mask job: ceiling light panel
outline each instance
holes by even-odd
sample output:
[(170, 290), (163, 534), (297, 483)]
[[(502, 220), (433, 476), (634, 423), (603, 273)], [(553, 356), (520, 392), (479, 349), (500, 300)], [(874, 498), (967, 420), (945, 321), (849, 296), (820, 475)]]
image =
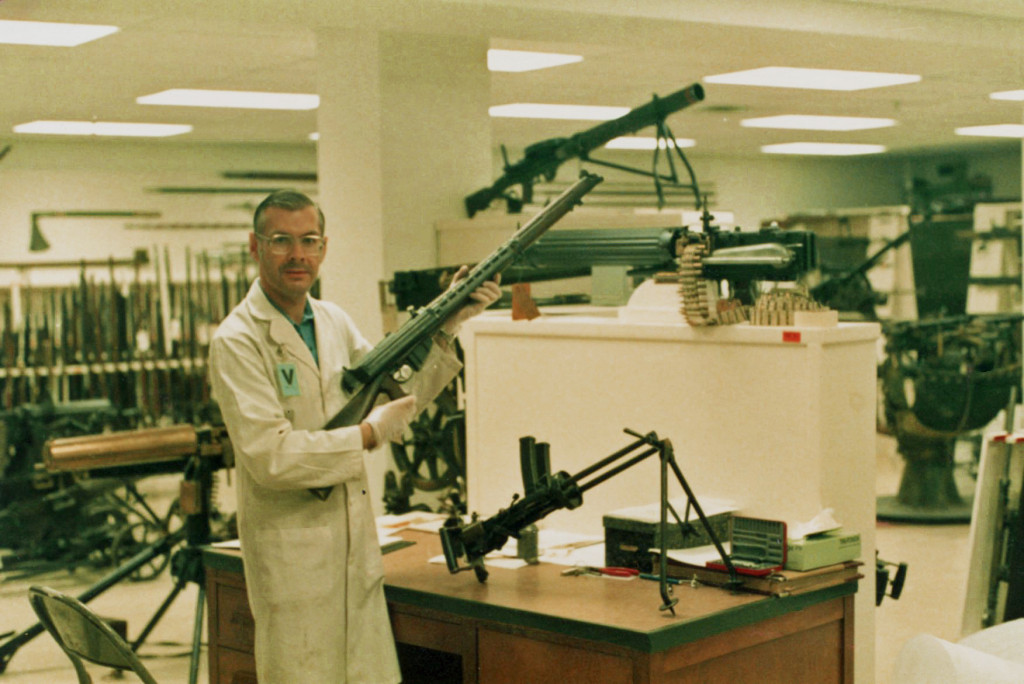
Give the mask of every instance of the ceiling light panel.
[(1024, 138), (1024, 124), (998, 124), (994, 125), (986, 125), (956, 128), (955, 133), (959, 135), (966, 136), (998, 137), (1017, 138)]
[(756, 69), (709, 76), (703, 79), (706, 83), (841, 91), (851, 91), (919, 82), (922, 76), (910, 74), (782, 67), (765, 67)]
[(844, 131), (864, 130), (888, 127), (896, 124), (895, 120), (887, 118), (853, 117), (809, 115), (780, 115), (776, 116), (745, 119), (740, 124), (745, 127), (801, 130)]
[(27, 21), (0, 20), (0, 43), (6, 44), (73, 47), (110, 35), (120, 29), (115, 26)]
[(92, 136), (147, 137), (166, 137), (188, 133), (193, 130), (193, 126), (181, 124), (163, 124), (108, 122), (41, 120), (15, 125), (12, 130), (17, 133), (35, 134)]
[(666, 149), (667, 147), (684, 148), (694, 147), (695, 143), (693, 139), (676, 138), (673, 143), (669, 143), (665, 138), (657, 139), (653, 137), (633, 136), (623, 136), (612, 139), (604, 146), (608, 149), (631, 150), (642, 150), (653, 151), (656, 147), (660, 149)]
[(851, 156), (882, 153), (887, 149), (881, 145), (859, 144), (822, 143), (810, 142), (796, 142), (788, 143), (761, 146), (761, 152), (772, 154), (784, 154), (818, 156)]
[(497, 117), (548, 119), (589, 120), (603, 121), (618, 118), (629, 112), (629, 108), (621, 107), (570, 105), (541, 104), (537, 103), (515, 103), (511, 104), (494, 106), (489, 108), (490, 116)]
[(579, 62), (583, 59), (580, 55), (497, 49), (489, 49), (488, 54), (488, 70), (498, 72), (524, 72), (554, 67)]
[(278, 110), (311, 110), (319, 107), (319, 95), (310, 94), (216, 90), (186, 89), (172, 89), (136, 98), (138, 104), (222, 108), (261, 109)]

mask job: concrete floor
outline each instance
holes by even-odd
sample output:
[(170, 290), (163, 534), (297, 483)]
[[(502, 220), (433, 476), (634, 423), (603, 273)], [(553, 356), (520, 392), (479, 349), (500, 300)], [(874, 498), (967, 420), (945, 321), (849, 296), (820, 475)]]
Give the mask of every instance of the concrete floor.
[[(899, 684), (888, 679), (898, 651), (908, 638), (922, 631), (953, 641), (959, 637), (968, 562), (968, 525), (919, 525), (878, 523), (877, 543), (882, 559), (910, 564), (904, 595), (897, 601), (887, 598), (877, 610), (876, 663), (875, 684)], [(158, 682), (187, 683), (198, 589), (191, 584), (177, 598), (141, 650), (144, 662)], [(100, 614), (127, 619), (130, 639), (137, 635), (169, 592), (173, 581), (166, 570), (158, 579), (143, 583), (122, 582), (89, 603)], [(69, 661), (45, 633), (19, 649), (0, 678), (0, 684), (78, 684)], [(44, 584), (73, 595), (88, 587), (99, 575), (73, 575), (63, 572), (27, 580), (0, 582), (0, 632), (24, 629), (36, 621), (25, 597), (29, 583)], [(903, 464), (890, 439), (879, 436), (877, 455), (878, 491), (881, 496), (895, 494)], [(145, 485), (157, 507), (172, 493), (173, 482), (162, 482), (162, 478), (151, 478)], [(96, 683), (118, 679), (112, 672), (96, 667), (93, 677)], [(203, 645), (198, 682), (207, 683), (207, 651)], [(121, 681), (135, 681), (129, 673)], [(970, 487), (968, 478), (962, 478), (966, 488)]]

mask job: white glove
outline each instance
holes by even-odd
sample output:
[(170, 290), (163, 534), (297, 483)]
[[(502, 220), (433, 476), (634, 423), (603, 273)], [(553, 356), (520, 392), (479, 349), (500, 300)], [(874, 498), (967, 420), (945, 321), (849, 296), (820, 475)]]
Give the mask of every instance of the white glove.
[(388, 441), (399, 441), (404, 431), (416, 414), (416, 396), (409, 395), (375, 407), (370, 413), (365, 420), (372, 430), (375, 446), (379, 446)]
[[(454, 313), (443, 323), (442, 328), (447, 334), (454, 337), (457, 333), (462, 323), (477, 315), (500, 299), (501, 295), (500, 282), (500, 274), (496, 274), (493, 280), (486, 281), (470, 294), (471, 302), (467, 303), (458, 311)], [(465, 278), (469, 270), (467, 266), (462, 266), (453, 277), (448, 289), (452, 289), (459, 281)]]

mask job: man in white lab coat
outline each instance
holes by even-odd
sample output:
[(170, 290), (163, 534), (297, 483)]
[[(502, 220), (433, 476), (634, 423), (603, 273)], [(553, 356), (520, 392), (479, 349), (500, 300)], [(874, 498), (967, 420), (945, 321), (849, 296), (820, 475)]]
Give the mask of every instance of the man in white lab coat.
[[(446, 322), (421, 371), (405, 386), (411, 395), (376, 407), (360, 425), (328, 430), (321, 429), (347, 402), (341, 387), (341, 373), (372, 348), (343, 309), (309, 297), (327, 246), (322, 212), (306, 195), (283, 190), (267, 197), (256, 210), (248, 249), (259, 265), (259, 276), (246, 297), (223, 321), (210, 344), (210, 382), (233, 445), (238, 469), (238, 521), (250, 604), (255, 618), (255, 653), (260, 684), (384, 684), (401, 681), (383, 590), (383, 571), (363, 461), (367, 451), (399, 437), (410, 420), (455, 376), (460, 366), (450, 346), (459, 324), (497, 300), (501, 289), (490, 281), (473, 293), (473, 300)], [(326, 501), (316, 498), (310, 488), (334, 487)]]

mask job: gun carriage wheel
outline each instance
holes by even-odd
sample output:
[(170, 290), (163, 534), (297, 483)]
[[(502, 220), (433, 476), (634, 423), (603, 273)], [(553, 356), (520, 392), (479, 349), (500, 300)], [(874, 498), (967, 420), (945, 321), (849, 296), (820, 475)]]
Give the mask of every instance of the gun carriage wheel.
[(453, 486), (465, 477), (465, 412), (458, 407), (454, 382), (436, 398), (434, 404), (411, 423), (404, 439), (400, 444), (392, 443), (392, 455), (404, 481), (409, 481), (413, 488), (423, 491), (432, 492)]

